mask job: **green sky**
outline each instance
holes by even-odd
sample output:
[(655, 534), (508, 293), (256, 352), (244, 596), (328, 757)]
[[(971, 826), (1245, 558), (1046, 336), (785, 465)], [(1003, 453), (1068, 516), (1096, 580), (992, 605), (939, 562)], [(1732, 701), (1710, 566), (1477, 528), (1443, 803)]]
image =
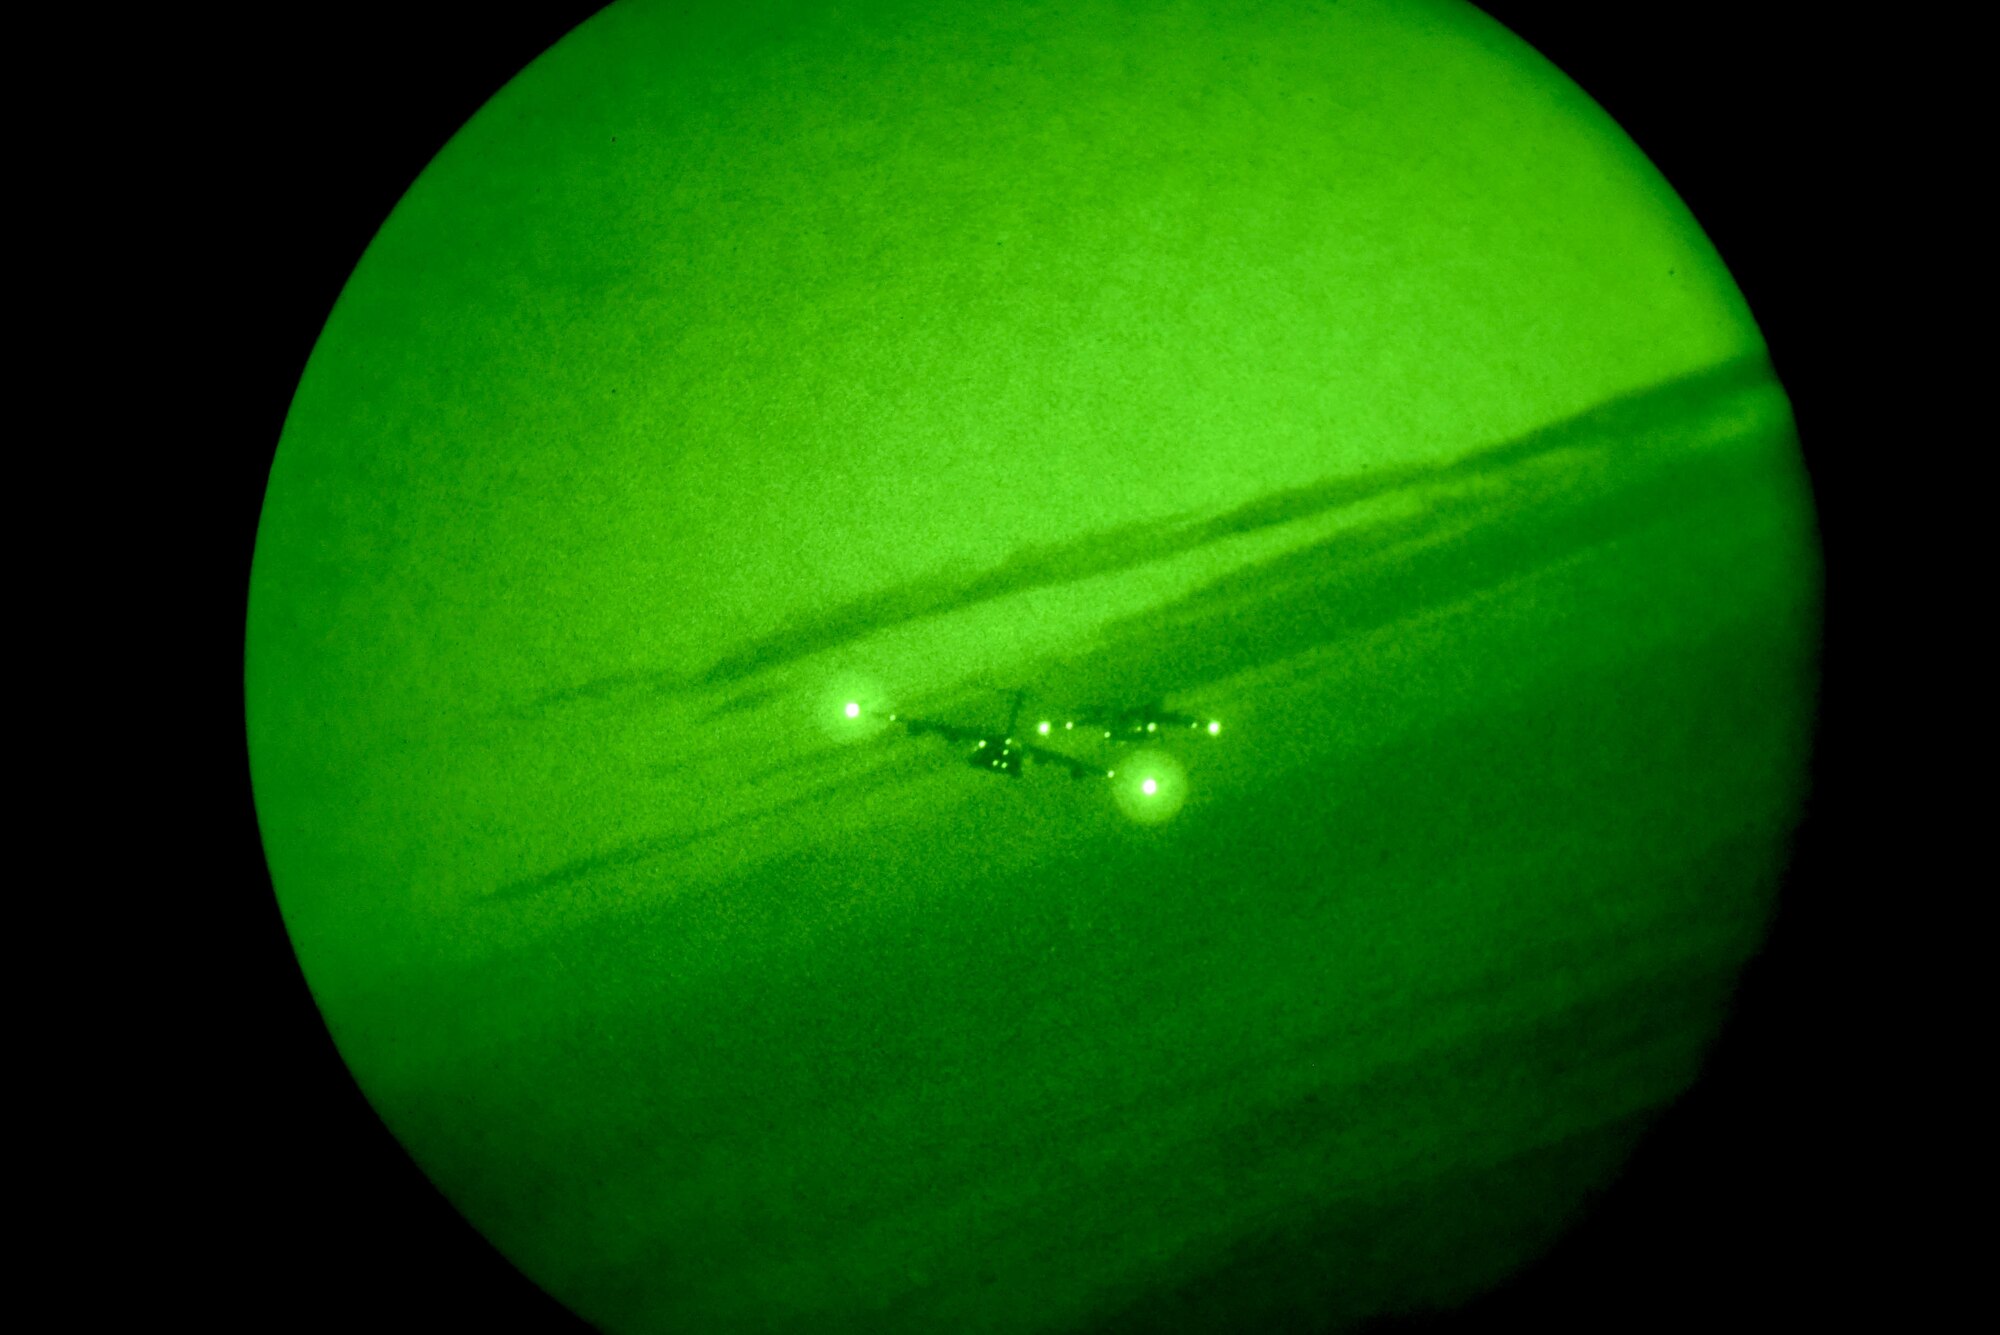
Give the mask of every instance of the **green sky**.
[[(663, 5), (624, 0), (578, 29), (489, 102), (410, 189), (342, 292), (300, 386), (273, 467), (253, 571), (245, 665), (253, 778), (275, 886), (309, 981), (363, 1089), (451, 1198), (539, 1282), (611, 1326), (1035, 1329), (1153, 1319), (1173, 1291), (1226, 1327), (1285, 1273), (1295, 1301), (1357, 1314), (1476, 1289), (1531, 1252), (1691, 1074), (1760, 927), (1798, 799), (1810, 713), (1817, 566), (1789, 410), (1732, 280), (1668, 185), (1583, 93), (1465, 4)], [(1227, 735), (1181, 755), (1189, 802), (1168, 824), (1134, 824), (1099, 786), (975, 773), (940, 743), (837, 722), (840, 700), (995, 723), (994, 683), (1028, 689), (1031, 711), (1161, 697), (1227, 718)]]

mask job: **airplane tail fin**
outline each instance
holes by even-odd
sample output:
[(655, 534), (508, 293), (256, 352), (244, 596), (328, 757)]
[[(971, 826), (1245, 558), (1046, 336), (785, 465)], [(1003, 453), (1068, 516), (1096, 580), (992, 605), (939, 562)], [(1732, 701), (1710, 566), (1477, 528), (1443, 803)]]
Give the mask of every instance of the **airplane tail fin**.
[(1027, 693), (1024, 689), (1010, 689), (982, 679), (979, 684), (986, 688), (1009, 697), (1012, 703), (1004, 735), (1012, 737)]

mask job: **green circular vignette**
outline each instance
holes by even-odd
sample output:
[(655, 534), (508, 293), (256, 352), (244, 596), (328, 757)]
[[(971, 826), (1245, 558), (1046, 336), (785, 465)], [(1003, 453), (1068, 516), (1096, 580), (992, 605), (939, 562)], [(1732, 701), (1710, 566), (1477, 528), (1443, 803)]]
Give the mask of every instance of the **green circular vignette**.
[(1817, 545), (1789, 407), (1732, 278), (1672, 189), (1596, 105), (1524, 45), (1465, 3), (671, 5), (622, 0), (578, 28), (494, 97), (410, 188), (343, 290), (302, 379), (273, 465), (252, 572), (245, 675), (255, 801), (279, 904), (315, 999), (362, 1090), (429, 1176), (499, 1250), (581, 1316), (610, 1330), (1252, 1328), (1301, 1312), (1336, 1321), (1463, 1302), (1543, 1252), (1693, 1079), (1765, 928), (1806, 780), (1818, 623)]

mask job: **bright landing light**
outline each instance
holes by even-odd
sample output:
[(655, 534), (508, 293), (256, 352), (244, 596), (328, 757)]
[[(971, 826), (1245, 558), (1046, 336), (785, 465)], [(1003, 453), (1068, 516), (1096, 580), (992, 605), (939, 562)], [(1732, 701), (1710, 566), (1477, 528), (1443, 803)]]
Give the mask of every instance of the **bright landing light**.
[(1210, 721), (1207, 726), (1207, 731), (1212, 736), (1218, 734), (1220, 729), (1219, 721)]
[(1038, 722), (1038, 732), (1040, 735), (1047, 736), (1051, 729), (1051, 724), (1047, 721)]
[(802, 725), (808, 724), (829, 742), (845, 746), (866, 740), (878, 734), (891, 716), (877, 711), (881, 705), (895, 696), (880, 682), (858, 673), (841, 672), (822, 681), (817, 689), (792, 698), (802, 715), (795, 720)]
[(1127, 758), (1127, 762), (1114, 772), (1111, 788), (1117, 806), (1127, 818), (1139, 824), (1154, 825), (1172, 819), (1187, 799), (1189, 786), (1185, 769), (1171, 753), (1149, 748)]

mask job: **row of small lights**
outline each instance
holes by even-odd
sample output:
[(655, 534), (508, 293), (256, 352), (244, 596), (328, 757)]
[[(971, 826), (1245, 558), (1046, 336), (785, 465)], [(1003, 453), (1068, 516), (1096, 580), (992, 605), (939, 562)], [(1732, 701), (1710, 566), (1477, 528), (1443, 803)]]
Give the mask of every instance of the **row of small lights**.
[[(862, 709), (857, 702), (848, 702), (845, 707), (845, 716), (850, 719), (858, 719)], [(1047, 736), (1051, 733), (1052, 723), (1045, 720), (1037, 724), (1038, 735)], [(1219, 735), (1220, 722), (1211, 720), (1205, 727), (1210, 736)], [(1148, 733), (1157, 732), (1157, 722), (1148, 722), (1146, 729)], [(1066, 731), (1074, 728), (1074, 721), (1065, 721), (1063, 726)], [(1112, 731), (1106, 729), (1102, 735), (1108, 739), (1113, 735)], [(889, 718), (893, 721), (897, 716), (890, 713)], [(985, 745), (983, 740), (980, 745)]]
[[(1037, 724), (1038, 733), (1043, 736), (1050, 735), (1052, 724), (1046, 720)], [(1210, 736), (1219, 735), (1220, 725), (1219, 721), (1210, 721), (1205, 727)], [(1158, 731), (1158, 722), (1148, 722), (1145, 730), (1150, 734)], [(1073, 730), (1074, 722), (1067, 721), (1063, 724), (1064, 730)], [(1105, 730), (1102, 735), (1107, 739), (1113, 736), (1112, 730)]]

